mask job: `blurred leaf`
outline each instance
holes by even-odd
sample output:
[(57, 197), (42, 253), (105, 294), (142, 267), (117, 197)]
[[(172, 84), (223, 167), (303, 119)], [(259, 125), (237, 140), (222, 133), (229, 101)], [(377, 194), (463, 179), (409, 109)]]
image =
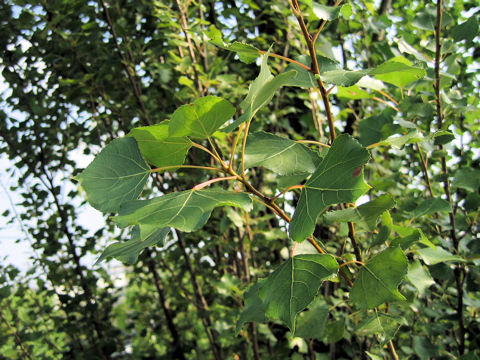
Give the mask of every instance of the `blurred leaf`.
[(427, 269), (425, 269), (421, 263), (417, 260), (409, 264), (408, 274), (407, 275), (407, 279), (418, 289), (420, 296), (424, 295), (426, 290), (432, 285), (436, 283), (435, 282), (430, 275)]
[(103, 252), (94, 265), (98, 264), (108, 257), (113, 257), (122, 262), (132, 265), (137, 261), (138, 257), (142, 250), (148, 247), (156, 245), (159, 243), (164, 243), (166, 237), (170, 230), (169, 228), (163, 228), (157, 229), (150, 235), (146, 238), (142, 239), (140, 234), (140, 230), (139, 226), (135, 226), (132, 230), (131, 235), (131, 239), (125, 242), (117, 242), (108, 246)]
[(426, 74), (424, 69), (412, 66), (412, 62), (401, 56), (397, 56), (389, 60), (371, 71), (369, 75), (374, 75), (377, 79), (394, 85), (398, 87), (403, 88), (412, 82), (423, 78)]
[(259, 296), (258, 293), (262, 285), (263, 281), (259, 281), (248, 288), (244, 296), (245, 309), (241, 312), (236, 324), (236, 334), (238, 334), (245, 323), (252, 322), (265, 322), (268, 320), (265, 314), (266, 308)]
[(460, 256), (454, 255), (447, 251), (437, 246), (435, 249), (428, 247), (429, 248), (424, 248), (417, 250), (419, 254), (423, 260), (427, 265), (433, 265), (449, 261), (458, 262), (462, 262), (466, 261)]
[(415, 209), (410, 212), (414, 218), (423, 216), (438, 212), (451, 212), (451, 207), (448, 201), (440, 198), (429, 198), (422, 201)]
[(476, 169), (468, 168), (460, 168), (455, 174), (455, 178), (453, 182), (452, 181), (452, 186), (459, 188), (463, 188), (464, 189), (472, 192), (476, 192), (480, 186), (480, 170)]
[(467, 40), (467, 42), (471, 42), (478, 34), (479, 26), (478, 20), (476, 15), (469, 17), (469, 19), (463, 23), (456, 26), (451, 30), (452, 36), (455, 42), (461, 41), (463, 40)]
[(319, 296), (313, 301), (309, 307), (308, 311), (301, 312), (298, 317), (297, 321), (296, 330), (294, 335), (297, 337), (306, 338), (312, 338), (320, 340), (324, 337), (327, 329), (327, 322), (328, 318), (329, 310), (328, 304)]

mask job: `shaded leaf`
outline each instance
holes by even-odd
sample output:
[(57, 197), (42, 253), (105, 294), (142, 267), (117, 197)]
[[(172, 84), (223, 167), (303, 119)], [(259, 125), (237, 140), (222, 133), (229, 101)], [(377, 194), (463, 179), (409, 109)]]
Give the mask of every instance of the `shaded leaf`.
[(420, 295), (423, 295), (428, 288), (435, 283), (435, 282), (430, 275), (427, 269), (425, 269), (421, 263), (418, 260), (412, 263), (410, 263), (408, 271), (407, 278), (418, 290)]
[(268, 320), (265, 314), (266, 308), (259, 296), (258, 292), (262, 285), (262, 281), (258, 281), (258, 282), (249, 287), (244, 296), (245, 309), (241, 312), (236, 324), (236, 334), (238, 334), (245, 323), (252, 322), (265, 322)]
[(191, 146), (191, 141), (185, 137), (169, 137), (169, 121), (164, 121), (155, 125), (143, 127), (139, 127), (131, 130), (127, 137), (134, 137), (145, 159), (151, 164), (158, 167), (181, 165), (184, 163), (185, 157)]
[(74, 179), (78, 181), (85, 192), (89, 203), (95, 208), (105, 213), (110, 212), (118, 211), (121, 205), (126, 202), (137, 198), (140, 194), (147, 181), (150, 172), (150, 168), (143, 158), (138, 147), (135, 139), (131, 138), (118, 138), (109, 143), (95, 158), (92, 162), (81, 174), (77, 175)]
[(467, 42), (471, 42), (475, 37), (478, 33), (479, 27), (477, 16), (473, 16), (463, 23), (456, 26), (452, 29), (452, 36), (456, 43), (457, 41), (467, 40)]
[(359, 128), (360, 134), (359, 141), (363, 146), (367, 146), (378, 142), (388, 137), (391, 133), (393, 126), (393, 118), (392, 114), (388, 111), (384, 111), (378, 115), (373, 116), (360, 121), (359, 124)]
[(328, 305), (319, 295), (312, 303), (309, 307), (308, 311), (301, 312), (297, 319), (296, 330), (294, 335), (297, 337), (318, 339), (319, 340), (323, 338), (326, 332), (329, 309)]
[(334, 258), (329, 255), (311, 254), (297, 255), (287, 260), (263, 281), (260, 289), (259, 294), (266, 308), (266, 315), (274, 319), (278, 319), (284, 322), (294, 334), (295, 330), (295, 320), (298, 313), (306, 308), (314, 298), (322, 282), (329, 277), (338, 272), (338, 265)]
[(98, 264), (105, 259), (109, 257), (113, 257), (122, 262), (132, 265), (136, 262), (138, 257), (142, 250), (150, 246), (157, 245), (159, 242), (163, 244), (167, 235), (170, 230), (169, 228), (161, 228), (156, 230), (146, 238), (142, 239), (140, 234), (140, 230), (139, 226), (135, 226), (131, 233), (131, 239), (125, 242), (117, 242), (108, 246), (96, 262), (95, 265)]
[(376, 335), (380, 335), (380, 345), (383, 346), (388, 342), (395, 337), (396, 332), (397, 332), (401, 325), (406, 325), (405, 319), (387, 314), (379, 312), (374, 312), (376, 313), (365, 319), (357, 326), (355, 330), (357, 334), (365, 336)]
[(190, 136), (198, 138), (207, 138), (220, 128), (225, 122), (232, 118), (235, 112), (235, 108), (227, 101), (221, 98), (214, 96), (206, 96), (197, 100), (192, 104), (184, 105), (180, 107), (173, 113), (169, 126), (169, 135), (173, 137), (179, 137)]
[(476, 192), (480, 186), (480, 170), (476, 169), (468, 168), (463, 168), (458, 170), (455, 174), (455, 178), (453, 182), (452, 181), (452, 186), (459, 188), (463, 188), (464, 189), (472, 192)]
[(371, 158), (368, 151), (349, 135), (343, 134), (336, 138), (326, 156), (322, 161), (317, 169), (305, 184), (303, 189), (289, 228), (290, 237), (296, 241), (302, 241), (313, 233), (318, 215), (330, 205), (339, 203), (354, 202), (370, 188), (365, 182), (363, 178), (363, 169), (360, 168)]
[(389, 247), (369, 260), (360, 270), (350, 293), (350, 300), (361, 309), (371, 309), (386, 302), (405, 300), (404, 296), (398, 292), (397, 287), (407, 273), (408, 265), (407, 259), (402, 250), (398, 247), (393, 248)]
[(448, 201), (440, 198), (430, 198), (421, 202), (415, 209), (410, 212), (414, 218), (434, 213), (439, 212), (451, 212), (451, 207)]
[(442, 130), (437, 132), (433, 135), (434, 141), (434, 145), (443, 145), (448, 143), (454, 140), (455, 138), (454, 134), (448, 131), (447, 131)]
[(263, 166), (281, 175), (289, 175), (307, 173), (314, 173), (317, 163), (320, 159), (318, 155), (307, 147), (301, 144), (289, 139), (264, 132), (257, 132), (248, 136), (247, 145), (245, 151), (245, 167), (248, 168), (258, 166)]
[(287, 85), (292, 78), (298, 73), (293, 70), (282, 73), (274, 77), (271, 73), (267, 65), (269, 52), (262, 56), (262, 57), (260, 72), (258, 76), (249, 87), (249, 91), (246, 98), (242, 102), (240, 106), (244, 112), (244, 114), (223, 129), (224, 132), (230, 132), (237, 128), (241, 124), (250, 120), (254, 117), (258, 110), (269, 103), (278, 89), (283, 86)]
[(465, 260), (461, 257), (457, 255), (454, 255), (438, 246), (435, 248), (430, 248), (430, 247), (419, 249), (418, 252), (423, 261), (428, 265), (433, 265), (449, 261), (458, 262), (464, 262)]
[(335, 95), (339, 98), (341, 98), (353, 100), (364, 99), (368, 99), (373, 97), (373, 95), (362, 89), (357, 85), (346, 87), (339, 86), (337, 89), (337, 94)]
[(324, 216), (325, 220), (330, 223), (337, 222), (354, 222), (369, 230), (374, 230), (376, 227), (378, 217), (384, 212), (391, 209), (395, 206), (395, 201), (390, 196), (385, 194), (371, 201), (357, 207), (353, 207), (342, 210), (327, 212)]
[(242, 208), (246, 211), (250, 211), (252, 207), (252, 203), (250, 198), (247, 194), (232, 192), (221, 189), (203, 189), (201, 190), (191, 190), (171, 193), (163, 196), (148, 200), (140, 200), (127, 202), (121, 208), (119, 214), (113, 219), (120, 227), (124, 227), (132, 225), (153, 226), (157, 228), (172, 227), (182, 231), (189, 232), (196, 230), (203, 226), (208, 220), (213, 209), (220, 206), (233, 206)]

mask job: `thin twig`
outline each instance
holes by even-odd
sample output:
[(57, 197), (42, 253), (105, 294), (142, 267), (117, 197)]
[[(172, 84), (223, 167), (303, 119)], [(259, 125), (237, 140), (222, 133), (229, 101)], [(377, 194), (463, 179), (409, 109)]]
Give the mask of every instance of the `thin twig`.
[[(271, 52), (267, 54), (270, 56), (275, 57), (276, 57), (286, 61), (297, 65), (310, 72), (311, 70), (311, 68), (299, 62), (287, 57), (274, 53)], [(263, 55), (267, 53), (267, 51), (261, 50), (258, 51)]]

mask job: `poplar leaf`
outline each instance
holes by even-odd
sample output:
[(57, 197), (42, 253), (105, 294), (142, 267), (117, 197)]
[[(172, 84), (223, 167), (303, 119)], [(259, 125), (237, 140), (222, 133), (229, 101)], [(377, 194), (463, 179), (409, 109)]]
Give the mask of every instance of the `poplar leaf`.
[(135, 138), (142, 153), (146, 160), (151, 164), (158, 167), (172, 166), (177, 165), (181, 165), (185, 162), (185, 157), (193, 143), (188, 138), (184, 137), (169, 137), (169, 121), (164, 121), (155, 125), (135, 128), (131, 130), (127, 137), (133, 137)]
[(132, 230), (131, 235), (131, 239), (125, 242), (117, 242), (110, 245), (104, 250), (102, 254), (96, 262), (95, 265), (99, 264), (100, 262), (109, 257), (113, 257), (118, 260), (128, 264), (132, 265), (136, 262), (141, 251), (147, 247), (156, 245), (159, 243), (163, 244), (167, 235), (170, 230), (169, 228), (161, 228), (156, 230), (146, 238), (142, 239), (139, 226), (135, 226)]
[(408, 267), (408, 261), (402, 250), (398, 247), (393, 248), (389, 247), (369, 260), (360, 270), (350, 293), (350, 300), (361, 309), (371, 309), (386, 302), (406, 300), (404, 296), (396, 289), (407, 273)]
[(289, 175), (307, 173), (314, 173), (317, 163), (320, 159), (318, 155), (307, 147), (301, 144), (289, 139), (264, 132), (257, 132), (248, 136), (245, 152), (245, 167), (248, 168), (258, 166), (263, 166), (281, 175)]
[(287, 260), (263, 281), (259, 291), (259, 295), (266, 309), (266, 315), (274, 319), (278, 319), (284, 322), (294, 334), (295, 330), (295, 320), (298, 313), (303, 310), (311, 303), (323, 281), (334, 274), (338, 272), (338, 265), (334, 258), (329, 255), (311, 254), (297, 255)]
[(135, 139), (126, 137), (128, 138), (118, 138), (109, 143), (95, 158), (90, 165), (74, 178), (79, 182), (80, 186), (85, 192), (89, 203), (95, 208), (104, 213), (118, 211), (121, 205), (127, 201), (134, 200), (139, 196), (147, 181), (150, 172), (150, 168), (143, 158), (138, 147)]
[(173, 114), (169, 126), (169, 135), (172, 137), (180, 137), (189, 136), (197, 138), (208, 138), (233, 116), (235, 109), (229, 102), (219, 97), (213, 96), (207, 96), (199, 99), (193, 103), (184, 105), (178, 108)]
[(289, 232), (291, 238), (296, 241), (302, 241), (313, 233), (318, 215), (326, 209), (329, 205), (341, 203), (349, 203), (354, 202), (370, 188), (365, 182), (363, 178), (363, 171), (362, 167), (370, 158), (369, 152), (354, 139), (350, 135), (344, 134), (336, 138), (329, 151), (316, 170), (305, 184), (303, 189), (293, 217), (290, 223)]
[(172, 227), (182, 231), (189, 232), (194, 231), (202, 227), (208, 220), (213, 209), (220, 206), (230, 206), (239, 207), (247, 211), (252, 210), (252, 202), (250, 198), (247, 194), (227, 191), (219, 188), (217, 189), (210, 189), (192, 190), (170, 193), (166, 195), (148, 200), (140, 200), (127, 202), (121, 208), (118, 216), (114, 217), (114, 221), (121, 227), (136, 225), (159, 228)]
[(244, 114), (223, 129), (224, 132), (230, 132), (237, 128), (241, 124), (250, 120), (254, 117), (258, 110), (269, 103), (278, 89), (283, 86), (288, 84), (291, 79), (296, 76), (297, 72), (293, 70), (282, 73), (276, 76), (272, 75), (267, 65), (269, 53), (265, 53), (262, 57), (260, 72), (258, 76), (249, 87), (249, 91), (246, 98), (243, 101), (240, 106), (244, 112)]

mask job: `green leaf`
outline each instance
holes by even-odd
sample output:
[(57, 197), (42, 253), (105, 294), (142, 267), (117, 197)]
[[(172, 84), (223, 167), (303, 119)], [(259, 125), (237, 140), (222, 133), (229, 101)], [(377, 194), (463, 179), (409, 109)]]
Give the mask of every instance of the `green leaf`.
[(455, 262), (466, 262), (463, 258), (457, 255), (454, 255), (447, 251), (437, 246), (436, 248), (430, 248), (430, 247), (419, 249), (418, 252), (424, 262), (428, 265), (434, 265), (440, 263), (452, 261)]
[(473, 16), (463, 23), (456, 26), (452, 29), (452, 35), (455, 42), (458, 42), (464, 40), (470, 42), (476, 37), (478, 33), (479, 27), (477, 16)]
[(415, 209), (410, 212), (414, 218), (434, 213), (439, 212), (451, 212), (451, 207), (448, 201), (440, 198), (428, 198), (420, 203)]
[(420, 142), (424, 140), (424, 138), (422, 134), (418, 131), (417, 130), (413, 130), (405, 135), (397, 136), (395, 135), (388, 138), (384, 140), (379, 142), (378, 146), (392, 146), (393, 148), (400, 149), (405, 145), (408, 144)]
[(355, 330), (356, 334), (365, 336), (378, 335), (380, 336), (380, 345), (383, 346), (392, 339), (394, 338), (397, 332), (401, 325), (406, 325), (405, 320), (402, 318), (379, 312), (374, 312), (376, 313), (365, 319), (357, 326)]
[(296, 241), (302, 241), (313, 233), (318, 215), (330, 205), (341, 203), (350, 203), (354, 202), (370, 188), (365, 182), (363, 178), (363, 171), (362, 167), (370, 158), (369, 152), (359, 144), (357, 140), (346, 134), (341, 134), (333, 143), (327, 154), (311, 177), (305, 184), (303, 189), (289, 228), (290, 237)]
[(397, 56), (389, 60), (371, 71), (369, 75), (375, 75), (376, 78), (380, 80), (394, 85), (398, 87), (402, 88), (414, 81), (421, 79), (426, 75), (426, 71), (424, 69), (412, 66), (412, 62), (401, 56)]
[(480, 186), (480, 170), (476, 169), (468, 168), (462, 168), (455, 173), (455, 178), (451, 185), (454, 187), (461, 188), (472, 192), (476, 192)]
[(91, 164), (80, 174), (73, 179), (79, 181), (81, 187), (86, 193), (88, 202), (95, 208), (104, 213), (118, 211), (121, 205), (127, 201), (135, 199), (139, 196), (148, 179), (150, 172), (150, 168), (143, 158), (138, 147), (135, 139), (131, 138), (118, 138), (109, 143), (95, 158)]
[(408, 271), (407, 278), (418, 290), (419, 294), (422, 296), (425, 292), (431, 285), (435, 284), (435, 282), (432, 278), (427, 269), (425, 269), (421, 263), (417, 260), (416, 262), (410, 263)]
[[(412, 25), (420, 29), (434, 31), (436, 24), (436, 8), (433, 6), (426, 6), (423, 10), (416, 14), (416, 17), (412, 20)], [(444, 11), (442, 17), (442, 28), (448, 25), (452, 22), (452, 17)]]
[(318, 155), (307, 147), (290, 139), (263, 132), (257, 132), (248, 136), (245, 152), (245, 168), (262, 166), (281, 175), (289, 175), (305, 173), (314, 173), (316, 165), (320, 159)]
[(117, 242), (108, 246), (96, 262), (95, 265), (99, 264), (100, 262), (109, 257), (113, 257), (122, 262), (132, 265), (136, 262), (141, 251), (147, 247), (156, 245), (159, 243), (163, 244), (167, 235), (170, 230), (169, 228), (163, 228), (157, 229), (150, 235), (144, 239), (141, 238), (139, 226), (135, 226), (132, 230), (131, 235), (131, 239), (125, 242)]
[(367, 203), (363, 204), (358, 207), (353, 207), (342, 210), (328, 212), (323, 216), (328, 223), (341, 222), (354, 222), (367, 229), (373, 231), (376, 227), (378, 217), (388, 210), (389, 210), (395, 206), (395, 201), (390, 196), (385, 194)]
[(408, 261), (402, 250), (398, 247), (393, 248), (389, 247), (369, 260), (360, 270), (350, 293), (350, 300), (361, 309), (371, 309), (383, 303), (401, 300), (406, 300), (404, 296), (398, 292), (397, 287), (407, 273), (408, 265)]
[(221, 98), (214, 96), (207, 96), (197, 100), (192, 104), (184, 105), (180, 107), (173, 113), (169, 126), (169, 135), (172, 137), (178, 137), (191, 136), (197, 138), (208, 138), (233, 116), (235, 109), (229, 102)]
[(329, 309), (328, 305), (319, 295), (312, 303), (309, 307), (308, 311), (301, 312), (297, 320), (295, 335), (296, 337), (307, 338), (311, 338), (321, 340), (324, 336), (326, 332)]
[(172, 227), (182, 231), (189, 232), (194, 231), (202, 227), (208, 220), (213, 209), (220, 206), (230, 206), (239, 207), (247, 211), (252, 210), (252, 203), (250, 198), (247, 194), (232, 192), (221, 189), (204, 189), (200, 190), (191, 190), (171, 193), (163, 196), (148, 200), (140, 200), (127, 202), (121, 207), (119, 215), (113, 219), (120, 227), (124, 227), (132, 225), (153, 226), (157, 228)]
[(336, 96), (339, 98), (347, 99), (351, 100), (368, 99), (373, 97), (373, 95), (362, 89), (357, 85), (352, 85), (354, 86), (344, 87), (340, 86), (337, 88), (337, 92)]
[(366, 70), (352, 71), (346, 70), (340, 69), (342, 70), (338, 70), (328, 71), (320, 74), (321, 81), (339, 86), (349, 87), (354, 85), (361, 80), (360, 79), (369, 74), (372, 70)]
[(135, 138), (142, 154), (149, 163), (155, 166), (160, 167), (179, 165), (184, 163), (185, 157), (193, 143), (188, 138), (184, 137), (169, 137), (169, 121), (164, 121), (160, 123), (152, 126), (140, 127), (131, 130), (127, 137), (131, 137)]
[(437, 132), (433, 135), (434, 141), (434, 145), (443, 145), (448, 143), (454, 140), (455, 138), (454, 134), (448, 131), (447, 131), (442, 130)]
[(327, 6), (319, 4), (320, 3), (313, 2), (312, 5), (313, 10), (313, 14), (319, 19), (330, 21), (335, 20), (339, 16), (341, 8), (340, 6), (335, 7), (333, 6)]
[(386, 138), (391, 134), (390, 130), (392, 129), (393, 125), (393, 117), (388, 111), (384, 111), (381, 113), (367, 118), (359, 122), (359, 128), (360, 134), (359, 141), (363, 146), (367, 146), (378, 142)]
[(252, 322), (258, 322), (260, 323), (265, 322), (268, 320), (265, 314), (266, 308), (259, 296), (258, 292), (262, 285), (262, 281), (258, 281), (258, 282), (249, 287), (247, 291), (244, 296), (245, 308), (240, 314), (236, 324), (236, 334), (237, 336), (242, 327), (245, 323)]
[(339, 341), (343, 338), (345, 331), (345, 319), (341, 319), (339, 320), (329, 321), (327, 325), (327, 327), (324, 342), (328, 344), (333, 343), (335, 343)]
[(413, 347), (415, 351), (415, 354), (417, 354), (421, 360), (428, 360), (434, 358), (436, 358), (437, 353), (438, 355), (438, 350), (436, 346), (432, 344), (428, 338), (429, 337), (423, 336), (413, 336)]
[(273, 97), (275, 93), (279, 88), (288, 84), (292, 78), (296, 76), (297, 72), (293, 70), (282, 73), (274, 77), (271, 73), (267, 65), (269, 53), (262, 56), (260, 72), (258, 76), (249, 87), (249, 91), (246, 98), (242, 102), (240, 106), (245, 113), (232, 123), (223, 129), (224, 132), (231, 132), (244, 122), (250, 121), (254, 117), (258, 110), (269, 103)]
[(422, 239), (422, 235), (423, 235), (421, 231), (417, 229), (413, 229), (413, 232), (403, 237), (398, 237), (392, 240), (391, 244), (389, 245), (393, 247), (396, 246), (400, 246), (402, 250), (406, 250), (407, 249), (413, 244), (417, 242)]
[(210, 42), (212, 44), (223, 49), (237, 53), (241, 61), (247, 64), (253, 63), (261, 54), (260, 50), (250, 45), (244, 43), (236, 42), (228, 44), (223, 41), (223, 37), (221, 31), (217, 29), (214, 25), (211, 25), (206, 33), (207, 36), (211, 39)]
[(324, 280), (332, 275), (337, 273), (338, 269), (338, 265), (334, 258), (329, 255), (311, 254), (297, 255), (287, 260), (263, 281), (259, 291), (259, 295), (266, 309), (266, 315), (274, 319), (278, 319), (282, 321), (295, 333), (295, 320), (298, 313), (306, 308), (314, 298), (320, 286)]

